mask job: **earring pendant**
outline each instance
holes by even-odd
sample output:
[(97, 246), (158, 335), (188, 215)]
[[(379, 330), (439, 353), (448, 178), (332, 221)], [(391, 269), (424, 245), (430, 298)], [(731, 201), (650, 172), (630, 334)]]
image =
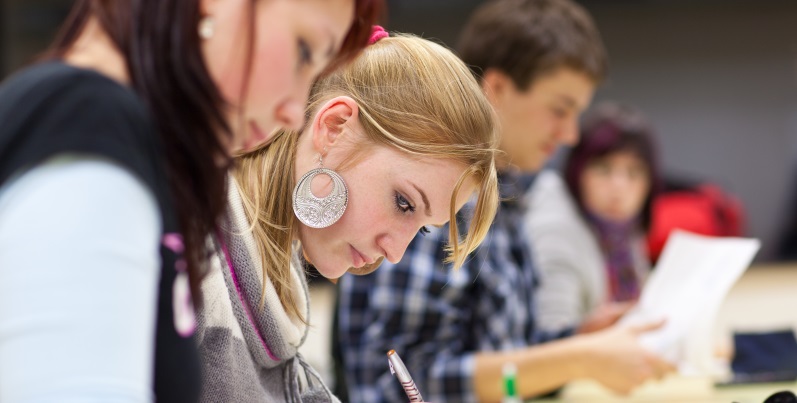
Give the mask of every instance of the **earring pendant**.
[(212, 38), (215, 32), (215, 20), (211, 17), (207, 16), (202, 18), (199, 22), (198, 31), (200, 38), (206, 40)]
[[(330, 169), (319, 167), (308, 172), (301, 177), (296, 186), (293, 193), (293, 209), (296, 216), (303, 224), (313, 228), (326, 228), (338, 221), (346, 210), (348, 203), (348, 189), (342, 177), (336, 172)], [(330, 193), (324, 197), (319, 197), (313, 194), (311, 188), (311, 182), (318, 174), (325, 174), (331, 178), (333, 187)]]

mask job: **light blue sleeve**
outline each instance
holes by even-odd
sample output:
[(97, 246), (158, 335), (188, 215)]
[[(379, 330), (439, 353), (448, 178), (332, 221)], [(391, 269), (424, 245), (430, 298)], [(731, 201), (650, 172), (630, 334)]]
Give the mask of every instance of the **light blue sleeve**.
[(28, 171), (0, 188), (0, 402), (7, 403), (55, 401), (62, 402), (146, 402), (154, 400), (152, 391), (157, 290), (160, 270), (159, 244), (160, 218), (155, 198), (151, 191), (129, 171), (107, 160), (66, 156), (53, 159)]

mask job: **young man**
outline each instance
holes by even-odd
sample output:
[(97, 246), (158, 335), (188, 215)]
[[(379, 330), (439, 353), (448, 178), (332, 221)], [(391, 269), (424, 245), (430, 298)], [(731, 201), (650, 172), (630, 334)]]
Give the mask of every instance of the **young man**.
[[(537, 329), (534, 316), (534, 293), (537, 282), (528, 240), (521, 226), (525, 209), (521, 198), (531, 184), (530, 175), (539, 170), (560, 145), (572, 145), (578, 141), (578, 117), (590, 102), (596, 85), (606, 76), (606, 54), (593, 22), (584, 9), (569, 0), (494, 0), (477, 9), (463, 31), (459, 49), (464, 62), (473, 66), (501, 121), (500, 187), (503, 201), (486, 241), (456, 273), (443, 264), (448, 231), (446, 227), (415, 238), (398, 264), (386, 264), (370, 276), (341, 278), (340, 284), (337, 335), (351, 402), (407, 401), (407, 396), (389, 370), (385, 353), (393, 348), (401, 355), (426, 401), (499, 401), (502, 395), (501, 368), (511, 361), (517, 368), (519, 395), (528, 397), (548, 392), (578, 378), (592, 378), (618, 392), (627, 392), (649, 378), (659, 378), (672, 367), (640, 347), (636, 335), (661, 324), (632, 328), (610, 328), (586, 335), (573, 329), (551, 335)], [(581, 329), (607, 327), (618, 315), (597, 317), (582, 324)]]

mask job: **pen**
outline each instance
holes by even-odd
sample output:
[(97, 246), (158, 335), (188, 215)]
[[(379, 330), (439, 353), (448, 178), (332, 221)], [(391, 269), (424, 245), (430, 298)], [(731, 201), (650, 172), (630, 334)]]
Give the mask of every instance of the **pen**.
[(423, 399), (402, 360), (394, 350), (390, 350), (387, 354), (390, 368), (392, 374), (396, 375), (404, 390), (408, 397), (410, 402), (423, 402)]
[(502, 369), (504, 385), (504, 398), (502, 399), (502, 403), (520, 403), (521, 401), (517, 395), (516, 384), (516, 378), (517, 370), (515, 365), (511, 363), (506, 363)]

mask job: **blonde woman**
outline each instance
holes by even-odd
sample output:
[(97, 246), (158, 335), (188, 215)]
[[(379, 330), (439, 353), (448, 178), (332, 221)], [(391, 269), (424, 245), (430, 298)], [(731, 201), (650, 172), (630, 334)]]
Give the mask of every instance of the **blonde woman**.
[[(215, 252), (210, 273), (202, 285), (204, 306), (200, 315), (198, 336), (205, 374), (203, 401), (278, 401), (299, 402), (336, 401), (314, 371), (296, 354), (307, 333), (308, 308), (306, 284), (299, 254), (325, 277), (334, 280), (345, 273), (362, 274), (375, 270), (384, 258), (397, 263), (417, 232), (424, 233), (429, 225), (440, 226), (451, 221), (449, 259), (457, 268), (484, 237), (497, 208), (494, 123), (491, 107), (467, 67), (450, 50), (413, 36), (386, 37), (386, 32), (375, 31), (373, 43), (352, 65), (317, 82), (312, 88), (305, 127), (298, 132), (280, 131), (270, 144), (244, 154), (238, 160), (238, 167), (230, 181), (227, 219), (214, 242)], [(460, 240), (455, 214), (477, 192), (468, 231)]]

